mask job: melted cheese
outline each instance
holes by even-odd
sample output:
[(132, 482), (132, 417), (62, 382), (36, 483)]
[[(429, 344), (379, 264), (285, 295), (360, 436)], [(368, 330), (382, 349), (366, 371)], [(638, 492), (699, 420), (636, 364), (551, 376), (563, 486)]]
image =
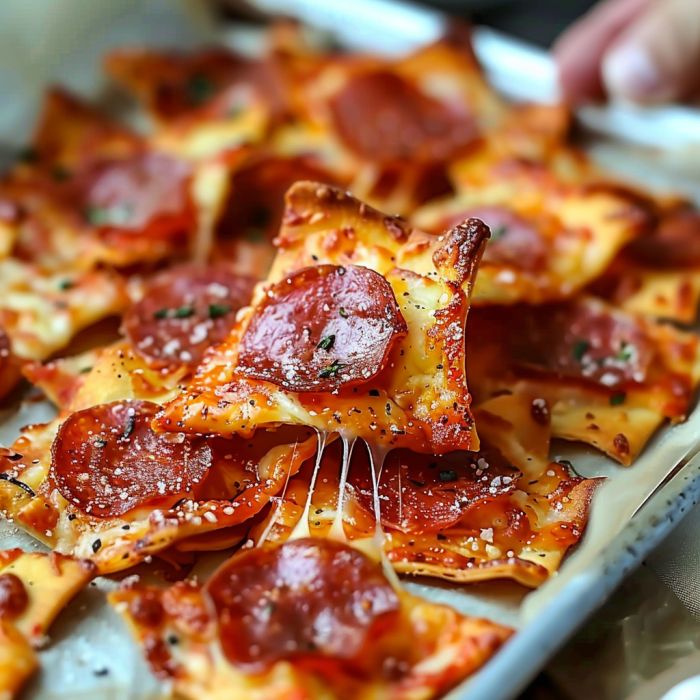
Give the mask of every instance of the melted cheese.
[[(371, 515), (346, 492), (342, 514), (338, 509), (341, 481), (339, 477), (337, 454), (327, 453), (320, 465), (312, 471), (309, 462), (289, 483), (275, 509), (251, 531), (251, 538), (259, 544), (283, 542), (298, 537), (332, 537), (341, 531), (344, 539), (375, 560), (383, 562), (388, 580), (397, 582), (396, 573), (445, 579), (452, 582), (469, 583), (508, 578), (528, 587), (537, 587), (556, 571), (570, 547), (578, 542), (585, 528), (590, 501), (600, 480), (594, 479), (577, 479), (570, 484), (571, 475), (563, 466), (547, 462), (545, 467), (525, 461), (521, 477), (516, 471), (517, 487), (510, 495), (492, 497), (480, 496), (475, 506), (464, 505), (465, 514), (457, 523), (436, 531), (406, 532), (381, 526), (382, 501), (377, 486), (383, 462), (382, 454), (375, 455), (370, 466), (373, 471), (372, 488), (375, 512)], [(489, 478), (489, 465), (486, 459), (480, 459), (483, 478)], [(525, 449), (522, 444), (517, 452), (522, 455)], [(337, 524), (342, 518), (342, 532)], [(439, 467), (441, 458), (434, 458)]]
[(105, 271), (78, 273), (69, 268), (61, 272), (45, 273), (33, 266), (13, 259), (0, 260), (0, 323), (10, 337), (14, 351), (19, 357), (36, 360), (44, 359), (66, 346), (79, 331), (100, 320), (119, 313), (128, 303), (123, 281), (116, 274)]

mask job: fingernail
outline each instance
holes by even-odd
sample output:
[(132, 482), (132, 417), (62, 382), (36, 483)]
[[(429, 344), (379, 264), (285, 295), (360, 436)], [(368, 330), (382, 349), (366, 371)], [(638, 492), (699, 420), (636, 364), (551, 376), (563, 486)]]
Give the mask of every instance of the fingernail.
[(603, 80), (609, 93), (633, 99), (648, 99), (660, 96), (664, 92), (665, 82), (657, 64), (650, 55), (643, 47), (633, 44), (623, 45), (613, 50), (605, 57), (602, 68)]

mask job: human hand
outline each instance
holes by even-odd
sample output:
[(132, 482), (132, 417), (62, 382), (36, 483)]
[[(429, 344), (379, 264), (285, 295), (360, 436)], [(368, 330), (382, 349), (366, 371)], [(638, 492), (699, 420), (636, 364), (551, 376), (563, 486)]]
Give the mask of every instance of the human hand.
[(700, 0), (604, 0), (566, 30), (556, 42), (553, 49), (564, 96), (574, 104), (597, 99), (605, 95), (621, 97), (637, 102), (654, 103), (700, 97)]

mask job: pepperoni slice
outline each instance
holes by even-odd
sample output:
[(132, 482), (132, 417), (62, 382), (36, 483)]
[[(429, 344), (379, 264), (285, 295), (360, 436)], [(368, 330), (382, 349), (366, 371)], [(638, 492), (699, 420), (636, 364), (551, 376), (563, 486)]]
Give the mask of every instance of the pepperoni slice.
[(628, 249), (634, 257), (644, 263), (656, 268), (700, 266), (700, 212), (691, 208), (681, 208), (670, 212), (662, 217), (656, 229), (649, 235), (640, 237), (631, 243)]
[(396, 340), (406, 334), (407, 328), (387, 279), (365, 267), (321, 265), (303, 269), (273, 286), (255, 312), (241, 341), (239, 353), (239, 369), (248, 376), (269, 381), (291, 391), (308, 392), (328, 392), (369, 381), (381, 371)]
[(330, 106), (334, 126), (343, 142), (353, 151), (363, 157), (382, 162), (403, 161), (437, 162), (448, 158), (461, 148), (472, 142), (478, 134), (472, 115), (458, 113), (446, 105), (426, 95), (396, 74), (386, 71), (377, 71), (360, 74), (351, 78), (331, 101)]
[(60, 427), (52, 446), (51, 477), (60, 493), (83, 512), (100, 517), (114, 517), (122, 515), (136, 507), (148, 504), (168, 505), (192, 490), (205, 476), (212, 463), (212, 450), (204, 439), (188, 439), (179, 434), (169, 435), (156, 434), (149, 426), (160, 407), (148, 401), (125, 400), (96, 406), (73, 413)]
[(548, 248), (546, 241), (535, 226), (509, 209), (497, 206), (482, 206), (462, 213), (449, 223), (450, 227), (462, 222), (466, 218), (480, 219), (490, 228), (491, 236), (484, 252), (483, 262), (501, 265), (508, 265), (527, 270), (538, 270), (543, 268), (546, 263)]
[(5, 619), (18, 617), (25, 611), (29, 603), (29, 598), (22, 580), (13, 573), (0, 574), (0, 617)]
[[(381, 473), (378, 489), (382, 526), (404, 532), (416, 534), (441, 531), (453, 525), (465, 517), (476, 507), (494, 498), (515, 491), (518, 474), (497, 454), (454, 453), (440, 458), (400, 449), (392, 451), (386, 458)], [(367, 512), (374, 514), (373, 484), (366, 451), (362, 450), (354, 458), (348, 481), (358, 503)]]
[(628, 382), (643, 382), (654, 353), (652, 344), (634, 317), (607, 308), (603, 305), (591, 302), (571, 302), (564, 304), (543, 306), (510, 316), (510, 340), (514, 358), (518, 363), (542, 369), (559, 375), (585, 379), (609, 387), (615, 387)]
[(105, 238), (137, 233), (152, 238), (186, 237), (195, 226), (195, 210), (191, 200), (189, 189), (191, 170), (188, 164), (164, 154), (144, 152), (126, 158), (97, 161), (76, 175), (68, 186), (69, 194), (77, 191), (85, 221), (99, 230)]
[(225, 265), (200, 266), (191, 263), (173, 267), (155, 276), (147, 285), (142, 299), (131, 307), (124, 316), (123, 329), (137, 351), (153, 365), (165, 367), (196, 366), (209, 347), (222, 341), (228, 334), (235, 321), (236, 312), (249, 302), (255, 282), (252, 278), (235, 274)]
[(339, 542), (309, 538), (292, 541), (274, 548), (248, 550), (230, 559), (210, 579), (204, 590), (211, 600), (217, 615), (220, 641), (225, 655), (232, 663), (253, 670), (261, 670), (281, 659), (321, 656), (341, 663), (356, 660), (373, 640), (395, 620), (399, 609), (399, 598), (384, 576), (380, 566), (356, 550)]

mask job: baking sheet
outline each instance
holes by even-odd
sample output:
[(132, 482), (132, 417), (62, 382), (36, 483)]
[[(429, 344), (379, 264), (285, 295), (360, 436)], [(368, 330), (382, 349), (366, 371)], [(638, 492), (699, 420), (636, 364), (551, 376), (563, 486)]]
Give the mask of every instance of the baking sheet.
[[(698, 497), (700, 490), (700, 458), (692, 456), (700, 430), (700, 411), (696, 410), (687, 423), (663, 430), (631, 469), (620, 468), (596, 452), (559, 445), (555, 456), (567, 457), (584, 476), (608, 475), (609, 481), (597, 494), (587, 534), (577, 552), (566, 561), (560, 573), (533, 594), (510, 582), (492, 582), (461, 588), (422, 581), (407, 581), (407, 588), (430, 599), (450, 604), (464, 612), (485, 616), (518, 627), (519, 633), (480, 673), (451, 693), (450, 698), (512, 698), (594, 608), (602, 603), (619, 581), (668, 531)], [(98, 75), (100, 54), (109, 47), (125, 43), (194, 45), (220, 38), (225, 42), (241, 40), (255, 50), (256, 34), (239, 29), (222, 31), (206, 19), (198, 2), (107, 0), (94, 3), (93, 10), (71, 31), (57, 32), (55, 47), (43, 46), (46, 60), (31, 79), (31, 99), (12, 110), (13, 127), (0, 122), (2, 139), (18, 141), (17, 121), (26, 129), (42, 84), (49, 78), (62, 78), (85, 93), (104, 94)], [(144, 700), (161, 697), (161, 689), (151, 676), (120, 619), (105, 605), (103, 592), (115, 586), (114, 580), (100, 579), (75, 600), (52, 629), (50, 645), (41, 653), (43, 667), (24, 696), (30, 700), (89, 698)], [(437, 37), (444, 19), (437, 13), (382, 0), (361, 0), (352, 4), (328, 2), (325, 15), (317, 3), (295, 0), (284, 3), (285, 9), (327, 29), (341, 29), (341, 40), (355, 48), (402, 52)], [(476, 48), (495, 85), (514, 98), (551, 99), (554, 95), (551, 64), (540, 52), (485, 30), (476, 34)], [(654, 156), (648, 136), (644, 147), (631, 149), (611, 141), (592, 139), (591, 148), (596, 157), (610, 157), (616, 167)], [(50, 417), (50, 409), (44, 403), (25, 404), (18, 414), (0, 416), (0, 443), (11, 443), (20, 425)], [(7, 523), (0, 530), (0, 548), (17, 544), (33, 549), (38, 546)], [(690, 459), (633, 519), (629, 519), (670, 468)], [(662, 180), (650, 183), (680, 189), (669, 175), (673, 168), (656, 168)], [(89, 47), (76, 47), (74, 38), (90, 33)], [(280, 7), (274, 0), (256, 0), (256, 4)], [(17, 11), (23, 1), (4, 0)], [(658, 143), (663, 134), (648, 128)], [(678, 185), (687, 184), (687, 178), (681, 175)]]

